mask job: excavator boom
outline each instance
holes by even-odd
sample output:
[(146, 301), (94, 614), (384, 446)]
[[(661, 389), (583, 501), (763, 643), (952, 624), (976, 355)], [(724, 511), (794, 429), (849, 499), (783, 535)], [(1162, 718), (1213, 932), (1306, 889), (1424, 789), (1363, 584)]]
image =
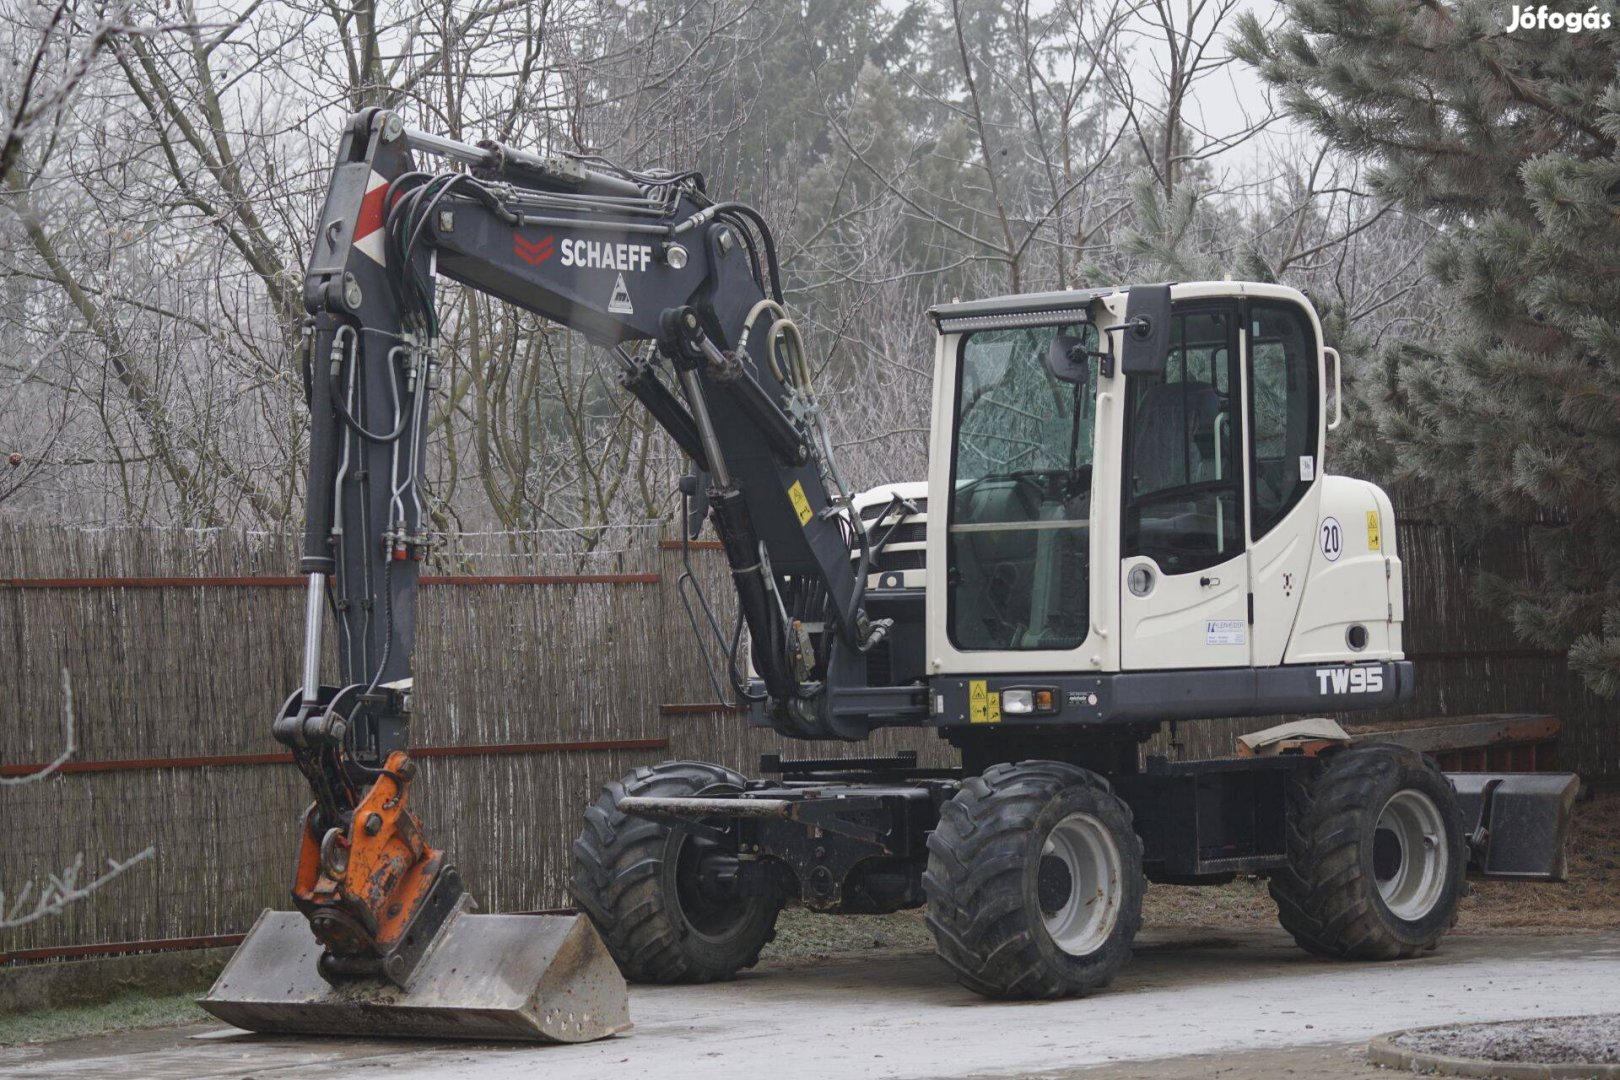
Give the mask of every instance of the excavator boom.
[[(868, 542), (834, 469), (799, 332), (782, 306), (775, 244), (765, 220), (743, 204), (710, 200), (697, 174), (594, 169), (575, 158), (544, 158), (495, 143), (472, 145), (406, 129), (396, 114), (375, 108), (349, 118), (306, 270), (303, 374), (312, 418), (302, 571), (307, 581), (304, 677), (272, 724), (315, 795), (304, 819), (291, 897), (301, 918), (269, 911), (202, 1005), (224, 1019), (263, 1031), (387, 1030), (389, 1015), (412, 1016), (396, 1030), (422, 1035), (570, 1039), (601, 1037), (627, 1026), (624, 988), (591, 925), (575, 916), (549, 926), (532, 921), (534, 947), (519, 946), (520, 917), (474, 915), (459, 873), (409, 809), (415, 608), (419, 568), (433, 546), (424, 487), (428, 406), (441, 366), (435, 289), (441, 276), (540, 314), (613, 351), (623, 387), (643, 404), (694, 464), (684, 490), (707, 514), (726, 551), (758, 678), (745, 678), (735, 655), (729, 665), (736, 694), (752, 702), (758, 720), (796, 738), (863, 738), (870, 729), (828, 691), (864, 677), (860, 658), (889, 627), (863, 611)], [(508, 1003), (492, 1030), (490, 994), (465, 973), (499, 954)], [(338, 680), (324, 683), (331, 623)], [(580, 999), (560, 1027), (553, 1014), (576, 991)], [(555, 977), (565, 955), (578, 980)], [(424, 159), (447, 160), (456, 167), (428, 171)]]

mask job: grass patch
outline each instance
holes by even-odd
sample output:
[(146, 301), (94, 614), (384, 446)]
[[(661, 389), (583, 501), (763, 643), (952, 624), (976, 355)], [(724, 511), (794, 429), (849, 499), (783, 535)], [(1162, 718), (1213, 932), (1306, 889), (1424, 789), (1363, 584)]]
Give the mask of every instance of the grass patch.
[(1149, 883), (1145, 890), (1143, 906), (1143, 925), (1145, 929), (1172, 929), (1213, 928), (1237, 930), (1267, 929), (1277, 926), (1277, 909), (1269, 894), (1266, 880), (1256, 877), (1242, 877), (1223, 885), (1186, 886)]
[(826, 915), (796, 907), (782, 911), (778, 919), (775, 939), (761, 952), (764, 960), (791, 960), (814, 959), (841, 954), (887, 950), (909, 951), (933, 949), (933, 940), (924, 923), (921, 910), (909, 910), (887, 915)]
[(16, 1014), (0, 1014), (0, 1045), (50, 1042), (92, 1035), (143, 1028), (170, 1026), (206, 1021), (212, 1018), (194, 1004), (195, 993), (156, 997), (138, 994), (129, 994), (102, 1004), (59, 1008)]

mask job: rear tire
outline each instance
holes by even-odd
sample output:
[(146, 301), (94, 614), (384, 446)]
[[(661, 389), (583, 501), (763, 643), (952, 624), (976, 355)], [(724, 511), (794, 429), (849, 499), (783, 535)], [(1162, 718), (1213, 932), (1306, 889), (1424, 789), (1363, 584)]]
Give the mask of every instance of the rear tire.
[(628, 980), (649, 983), (699, 983), (728, 979), (757, 962), (761, 949), (774, 937), (776, 920), (783, 903), (782, 895), (721, 897), (705, 891), (695, 869), (702, 852), (715, 843), (683, 826), (627, 815), (618, 809), (619, 801), (628, 796), (677, 797), (742, 791), (745, 780), (740, 774), (715, 764), (673, 760), (640, 769), (603, 787), (603, 794), (586, 810), (583, 831), (573, 846), (574, 869), (569, 891), (592, 921)]
[(1402, 746), (1375, 744), (1338, 751), (1314, 780), (1302, 776), (1290, 781), (1287, 829), (1290, 867), (1271, 876), (1270, 891), (1278, 906), (1280, 923), (1308, 953), (1335, 958), (1381, 960), (1405, 958), (1434, 949), (1456, 921), (1459, 901), (1465, 886), (1467, 853), (1455, 791), (1441, 772), (1418, 753)]
[(941, 955), (964, 986), (986, 997), (1005, 999), (1059, 998), (1082, 995), (1105, 986), (1128, 960), (1140, 920), (1144, 885), (1141, 844), (1133, 829), (1131, 812), (1102, 777), (1078, 767), (1058, 762), (1031, 761), (995, 766), (968, 780), (942, 811), (940, 823), (930, 837), (928, 868), (923, 880), (927, 899), (927, 920)]

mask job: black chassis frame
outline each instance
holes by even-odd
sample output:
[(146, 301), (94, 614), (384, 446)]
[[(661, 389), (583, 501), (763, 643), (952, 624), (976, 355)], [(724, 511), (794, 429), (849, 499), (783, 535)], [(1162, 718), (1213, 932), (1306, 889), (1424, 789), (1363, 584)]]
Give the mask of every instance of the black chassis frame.
[(767, 755), (761, 771), (779, 771), (779, 778), (749, 780), (741, 793), (714, 799), (637, 799), (625, 812), (669, 822), (718, 841), (698, 871), (717, 884), (749, 896), (776, 890), (815, 910), (840, 913), (881, 913), (922, 905), (928, 836), (938, 824), (942, 807), (986, 760), (1062, 760), (1103, 773), (1132, 811), (1143, 846), (1144, 869), (1149, 880), (1182, 884), (1218, 884), (1240, 873), (1263, 873), (1286, 866), (1286, 788), (1291, 775), (1320, 767), (1318, 758), (1297, 754), (1180, 763), (1151, 755), (1138, 768), (1138, 746), (1158, 725), (1114, 726), (1106, 737), (1079, 738), (1045, 735), (1032, 739), (1011, 731), (1000, 754), (970, 740), (962, 747), (967, 769), (917, 769), (914, 751), (891, 758), (783, 762)]
[[(1183, 762), (1139, 753), (1165, 721), (1385, 708), (1409, 700), (1413, 690), (1412, 664), (1401, 659), (1299, 665), (1084, 674), (1007, 674), (913, 678), (903, 685), (834, 687), (834, 709), (873, 725), (931, 727), (961, 752), (960, 770), (917, 769), (914, 756), (785, 762), (768, 755), (760, 770), (781, 777), (749, 781), (734, 811), (709, 799), (695, 805), (635, 806), (629, 812), (686, 824), (722, 842), (705, 871), (747, 890), (781, 888), (816, 910), (850, 913), (884, 912), (921, 904), (927, 837), (964, 777), (978, 775), (997, 764), (1037, 759), (1068, 762), (1104, 776), (1132, 810), (1149, 880), (1186, 884), (1221, 883), (1240, 873), (1265, 873), (1286, 865), (1286, 788), (1291, 774), (1319, 767), (1316, 758), (1295, 754)], [(997, 722), (974, 721), (973, 693), (994, 695), (1011, 688), (1053, 690), (1053, 709), (1045, 714), (1002, 714)], [(873, 593), (876, 607), (887, 591)]]

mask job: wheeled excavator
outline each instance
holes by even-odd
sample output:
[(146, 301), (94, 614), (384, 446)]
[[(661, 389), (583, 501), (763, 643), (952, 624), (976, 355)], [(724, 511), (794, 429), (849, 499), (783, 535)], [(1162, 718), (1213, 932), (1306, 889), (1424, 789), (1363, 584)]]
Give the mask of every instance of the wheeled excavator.
[[(968, 988), (995, 999), (1072, 997), (1103, 987), (1131, 954), (1146, 880), (1203, 885), (1266, 875), (1284, 927), (1311, 953), (1376, 960), (1431, 950), (1454, 922), (1466, 871), (1556, 877), (1573, 784), (1568, 777), (1447, 775), (1413, 749), (1354, 741), (1321, 720), (1244, 756), (1189, 762), (1142, 751), (1162, 726), (1215, 717), (1345, 713), (1406, 702), (1414, 677), (1403, 651), (1402, 569), (1391, 502), (1375, 484), (1326, 473), (1326, 435), (1340, 418), (1339, 362), (1307, 297), (1281, 285), (1225, 281), (1073, 289), (940, 304), (927, 313), (937, 333), (928, 477), (855, 493), (840, 476), (804, 340), (784, 305), (776, 246), (767, 221), (748, 205), (711, 197), (697, 172), (635, 171), (595, 157), (543, 156), (492, 141), (470, 144), (407, 128), (397, 113), (371, 108), (348, 119), (306, 268), (303, 376), (312, 418), (302, 573), (308, 578), (303, 676), (272, 724), (315, 796), (301, 824), (290, 911), (266, 911), (202, 1004), (217, 1016), (252, 1030), (584, 1041), (628, 1028), (626, 983), (724, 979), (755, 962), (786, 902), (834, 913), (924, 908), (940, 954)], [(751, 722), (793, 740), (851, 742), (899, 726), (944, 739), (958, 765), (929, 767), (915, 756), (766, 758), (756, 779), (707, 762), (664, 761), (605, 785), (573, 846), (575, 917), (476, 914), (457, 869), (409, 809), (417, 575), (434, 542), (424, 507), (426, 420), (442, 361), (434, 292), (444, 277), (576, 330), (615, 358), (620, 380), (692, 463), (681, 489), (689, 522), (712, 529), (728, 562), (738, 618), (723, 667)], [(328, 640), (341, 678), (321, 681)]]

